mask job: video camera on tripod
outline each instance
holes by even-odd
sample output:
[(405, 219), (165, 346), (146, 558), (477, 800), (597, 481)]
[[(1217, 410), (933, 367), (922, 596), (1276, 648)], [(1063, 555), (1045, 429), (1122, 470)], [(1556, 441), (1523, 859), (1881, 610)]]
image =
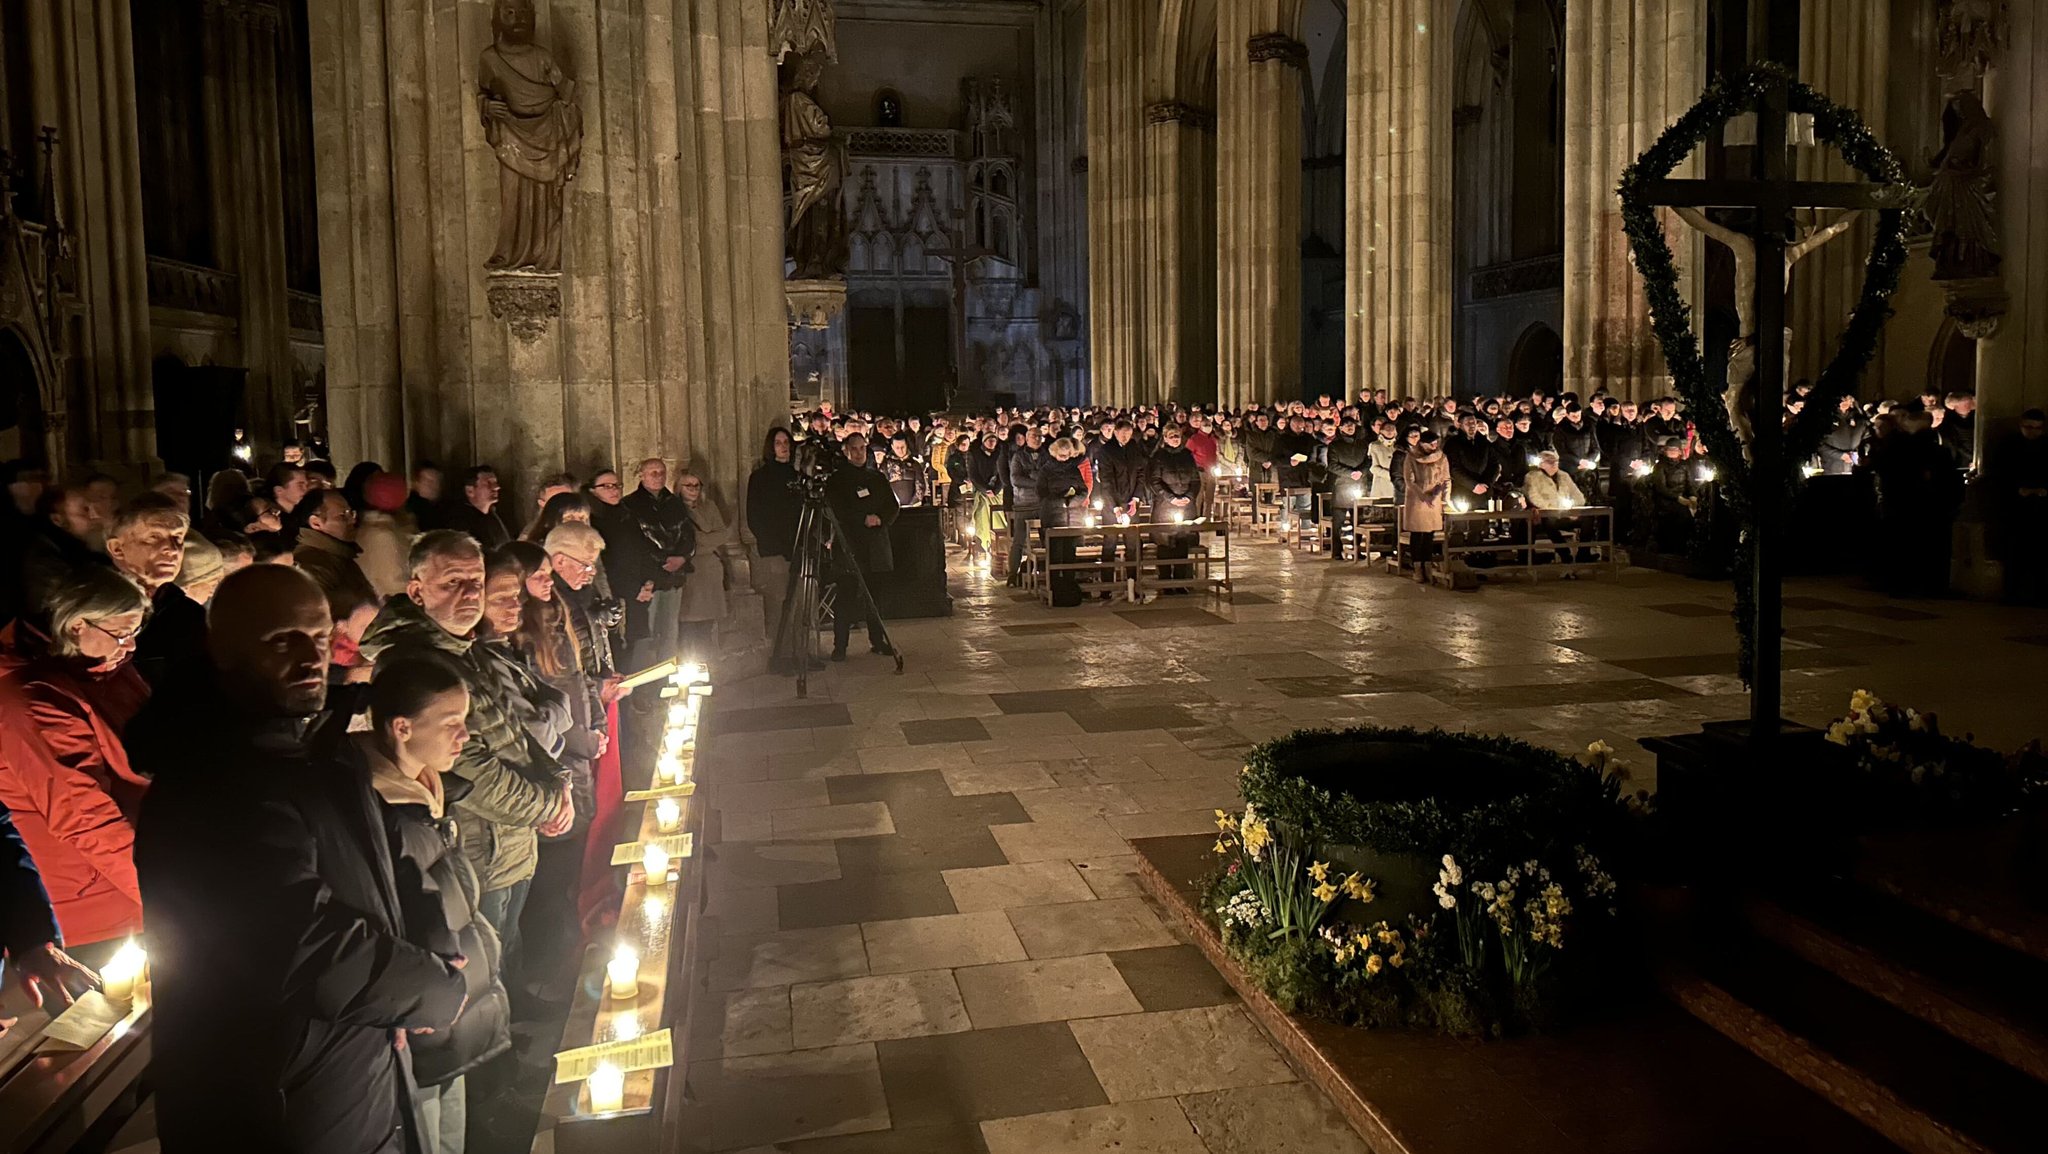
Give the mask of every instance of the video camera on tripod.
[(797, 474), (788, 487), (802, 497), (785, 605), (774, 642), (774, 661), (795, 674), (798, 698), (807, 697), (809, 674), (817, 663), (817, 637), (833, 620), (841, 597), (850, 595), (870, 619), (880, 625), (884, 650), (893, 657), (896, 674), (904, 672), (904, 657), (888, 634), (859, 563), (851, 554), (850, 540), (829, 499), (831, 477), (850, 464), (831, 442), (816, 437), (798, 444), (793, 463)]

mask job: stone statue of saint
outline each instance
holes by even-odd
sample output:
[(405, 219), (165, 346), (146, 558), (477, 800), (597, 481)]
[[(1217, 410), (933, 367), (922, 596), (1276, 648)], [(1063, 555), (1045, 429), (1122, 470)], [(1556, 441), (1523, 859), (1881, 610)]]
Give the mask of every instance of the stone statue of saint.
[(1966, 88), (1953, 94), (1943, 114), (1944, 146), (1933, 158), (1935, 173), (1921, 205), (1932, 231), (1930, 255), (1935, 264), (1934, 280), (1961, 280), (1993, 276), (2001, 263), (1992, 200), (1995, 129), (1977, 93)]
[(492, 11), (493, 43), (481, 53), (478, 82), (485, 139), (500, 162), (500, 214), (494, 252), (485, 265), (490, 270), (560, 272), (565, 187), (578, 173), (583, 132), (580, 110), (574, 102), (574, 82), (563, 74), (549, 51), (534, 43), (535, 10), (532, 0), (495, 0)]
[(825, 63), (836, 63), (836, 16), (829, 0), (775, 0), (770, 22), (770, 47), (773, 60), (779, 65), (790, 55), (805, 56), (821, 51)]
[(787, 188), (786, 199), (787, 253), (796, 266), (793, 275), (799, 279), (816, 279), (834, 276), (844, 268), (845, 231), (841, 202), (845, 163), (843, 153), (833, 136), (832, 124), (813, 94), (825, 64), (824, 55), (813, 52), (798, 59), (792, 81), (784, 96), (782, 127)]
[[(1753, 441), (1753, 387), (1756, 371), (1757, 326), (1755, 313), (1756, 287), (1758, 274), (1755, 243), (1747, 233), (1715, 222), (1695, 207), (1677, 207), (1673, 210), (1689, 225), (1726, 246), (1734, 257), (1736, 274), (1734, 292), (1739, 334), (1732, 345), (1724, 400), (1732, 426), (1747, 458)], [(1827, 224), (1803, 230), (1785, 245), (1782, 275), (1788, 288), (1793, 265), (1849, 228), (1855, 218), (1850, 212)], [(1789, 329), (1786, 344), (1789, 373)]]

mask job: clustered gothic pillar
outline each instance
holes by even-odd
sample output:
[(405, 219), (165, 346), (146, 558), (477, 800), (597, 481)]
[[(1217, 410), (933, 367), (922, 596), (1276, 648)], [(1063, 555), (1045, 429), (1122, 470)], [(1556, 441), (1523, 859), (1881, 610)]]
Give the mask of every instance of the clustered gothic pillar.
[[(1656, 349), (1642, 283), (1631, 265), (1616, 190), (1622, 171), (1676, 118), (1696, 101), (1703, 86), (1705, 11), (1704, 0), (1574, 0), (1566, 6), (1565, 40), (1564, 384), (1583, 395), (1603, 386), (1617, 396), (1645, 399), (1669, 391), (1669, 378)], [(1681, 269), (1681, 291), (1697, 300), (1699, 246), (1685, 225), (1666, 215), (1666, 229)], [(1676, 177), (1697, 176), (1697, 155), (1673, 172)]]
[(331, 424), (337, 460), (376, 459), (391, 467), (430, 456), (446, 466), (491, 462), (524, 494), (538, 475), (566, 468), (581, 474), (658, 455), (699, 470), (731, 508), (769, 422), (787, 417), (788, 363), (775, 74), (767, 53), (767, 0), (537, 0), (533, 42), (551, 54), (583, 123), (579, 167), (565, 189), (559, 272), (485, 272), (498, 240), (501, 169), (479, 118), (479, 56), (492, 42), (493, 3), (418, 0), (334, 0), (309, 9)]
[[(1802, 0), (1799, 76), (1838, 105), (1856, 110), (1879, 140), (1886, 140), (1887, 72), (1890, 56), (1890, 0)], [(1865, 263), (1872, 246), (1873, 214), (1864, 212), (1846, 232), (1805, 257), (1794, 268), (1791, 293), (1792, 369), (1788, 382), (1818, 378), (1837, 350), (1840, 336), (1859, 298)], [(1805, 180), (1845, 181), (1861, 179), (1830, 145), (1800, 149), (1796, 175)]]
[(1147, 181), (1154, 194), (1148, 202), (1145, 277), (1146, 358), (1142, 373), (1141, 399), (1150, 402), (1165, 401), (1202, 402), (1215, 400), (1217, 342), (1215, 338), (1216, 294), (1214, 249), (1217, 242), (1214, 118), (1208, 111), (1177, 100), (1159, 100), (1145, 106)]
[(2031, 408), (2048, 409), (2048, 262), (2040, 255), (2048, 251), (2048, 174), (2041, 171), (2036, 158), (2048, 153), (2048, 13), (2031, 4), (2011, 5), (2008, 38), (1992, 55), (1982, 81), (1986, 109), (1996, 127), (1997, 243), (2003, 259), (1998, 280), (2007, 300), (1995, 302), (1960, 300), (1950, 303), (1950, 313), (1977, 335), (1980, 455), (2014, 433), (2020, 414)]
[(1144, 0), (1088, 0), (1086, 53), (1089, 312), (1092, 392), (1096, 404), (1126, 406), (1139, 403), (1144, 390), (1142, 367), (1145, 361), (1146, 315), (1162, 307), (1159, 301), (1146, 299), (1145, 216), (1153, 207), (1145, 179), (1144, 63), (1151, 5)]
[(1280, 0), (1236, 0), (1218, 5), (1218, 377), (1218, 400), (1229, 407), (1299, 395), (1301, 364), (1301, 71), (1307, 66), (1307, 49), (1297, 38), (1300, 6)]
[(1348, 25), (1346, 275), (1353, 306), (1346, 318), (1345, 354), (1349, 389), (1386, 389), (1394, 396), (1433, 396), (1451, 393), (1452, 224), (1452, 4), (1447, 0), (1354, 0)]

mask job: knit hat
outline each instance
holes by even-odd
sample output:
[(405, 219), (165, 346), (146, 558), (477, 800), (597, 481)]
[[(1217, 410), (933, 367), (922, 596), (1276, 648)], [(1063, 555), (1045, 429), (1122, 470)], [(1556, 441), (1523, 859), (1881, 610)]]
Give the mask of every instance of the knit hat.
[(189, 534), (185, 540), (183, 562), (174, 582), (182, 588), (189, 589), (220, 579), (226, 572), (225, 562), (221, 550), (210, 541), (196, 534)]
[(407, 483), (404, 478), (389, 472), (377, 472), (365, 481), (362, 489), (364, 500), (369, 507), (386, 512), (395, 512), (403, 506), (408, 493)]

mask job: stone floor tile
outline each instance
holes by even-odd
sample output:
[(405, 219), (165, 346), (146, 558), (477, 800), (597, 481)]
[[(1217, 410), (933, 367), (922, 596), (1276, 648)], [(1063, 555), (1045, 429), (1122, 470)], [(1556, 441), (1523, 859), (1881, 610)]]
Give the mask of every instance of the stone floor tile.
[(986, 1154), (987, 1147), (977, 1122), (955, 1121), (931, 1126), (897, 1127), (889, 1130), (805, 1140), (776, 1146), (757, 1154), (928, 1154)]
[(1368, 1154), (1368, 1148), (1323, 1095), (1310, 1086), (1298, 1083), (1240, 1088), (1181, 1097), (1180, 1105), (1210, 1154)]
[(1108, 1101), (1065, 1023), (1045, 1023), (879, 1042), (875, 1045), (892, 1117), (898, 1127), (909, 1127), (981, 1120), (1100, 1105)]
[(772, 814), (768, 812), (736, 813), (729, 814), (714, 811), (713, 818), (716, 824), (716, 835), (706, 839), (721, 843), (764, 842), (772, 840), (774, 835)]
[(1000, 742), (1031, 741), (1050, 736), (1066, 736), (1082, 732), (1080, 725), (1069, 715), (1064, 713), (1010, 714), (981, 717), (983, 726), (991, 738)]
[(1157, 1099), (999, 1119), (983, 1123), (982, 1130), (990, 1154), (1208, 1154), (1179, 1105), (1171, 1099)]
[(1041, 762), (1021, 761), (1019, 762), (987, 765), (975, 763), (945, 767), (941, 771), (950, 790), (957, 795), (972, 795), (1050, 789), (1058, 784)]
[(1135, 854), (1124, 854), (1073, 861), (1074, 865), (1097, 898), (1104, 899), (1139, 896), (1144, 890), (1137, 876), (1137, 858)]
[[(814, 702), (801, 704), (786, 704), (747, 708), (720, 708), (712, 711), (706, 723), (707, 736), (750, 734), (849, 725), (853, 724), (844, 704), (833, 702)], [(750, 737), (745, 744), (750, 748), (755, 744)]]
[(1072, 1022), (1071, 1028), (1109, 1098), (1115, 1102), (1293, 1081), (1289, 1068), (1240, 1006), (1214, 1006)]
[(960, 741), (948, 741), (926, 745), (906, 745), (896, 748), (863, 748), (858, 756), (864, 772), (873, 774), (933, 771), (967, 762), (969, 754)]
[(1155, 813), (1182, 810), (1238, 808), (1242, 803), (1238, 785), (1239, 775), (1234, 767), (1218, 765), (1205, 775), (1157, 783), (1132, 783), (1123, 790), (1136, 808), (1128, 812)]
[(930, 970), (906, 973), (860, 977), (792, 986), (789, 992), (792, 1043), (798, 1050), (969, 1030), (971, 1025), (951, 970)]
[(1025, 739), (998, 740), (992, 743), (989, 748), (974, 750), (969, 758), (976, 764), (984, 765), (1065, 759), (1083, 756), (1076, 743), (1080, 739), (1099, 739), (1101, 735), (1076, 734), (1071, 736), (1052, 735)]
[(856, 873), (839, 879), (779, 887), (776, 896), (780, 928), (787, 930), (915, 917), (943, 915), (956, 911), (940, 871), (925, 870), (888, 873)]
[(992, 963), (1022, 960), (1028, 956), (1004, 911), (991, 911), (866, 922), (862, 927), (870, 972), (877, 974), (983, 965)]
[(991, 826), (989, 831), (1012, 862), (1023, 863), (1084, 858), (1128, 852), (1127, 842), (1103, 819), (1093, 817)]
[(932, 871), (999, 865), (1009, 861), (985, 825), (957, 822), (917, 822), (892, 835), (837, 840), (842, 875), (850, 877), (889, 873)]
[(1147, 1011), (1162, 1011), (1230, 1004), (1239, 1000), (1235, 991), (1197, 948), (1191, 945), (1177, 944), (1152, 948), (1114, 952), (1109, 956), (1124, 977), (1127, 986)]
[(888, 807), (879, 801), (841, 805), (827, 805), (804, 809), (779, 810), (773, 813), (773, 835), (776, 840), (810, 841), (878, 835), (896, 832)]
[(1036, 790), (1021, 790), (1015, 793), (1016, 799), (1033, 822), (1076, 820), (1139, 812), (1143, 808), (1116, 785), (1092, 785), (1063, 786)]
[(705, 1137), (704, 1147), (717, 1152), (818, 1137), (888, 1129), (891, 1122), (874, 1045), (865, 1044), (774, 1055), (718, 1059), (690, 1063), (688, 1075), (699, 1105), (690, 1111), (691, 1130)]
[(943, 877), (960, 913), (994, 910), (1023, 905), (1035, 905), (1087, 900), (1093, 897), (1093, 892), (1072, 865), (1064, 860), (943, 871)]
[(763, 989), (741, 990), (707, 996), (720, 1000), (703, 1008), (722, 1012), (703, 1016), (716, 1023), (717, 1056), (729, 1058), (788, 1052), (792, 1048), (789, 991), (784, 986)]
[(965, 967), (954, 973), (971, 1022), (979, 1029), (1139, 1012), (1142, 1007), (1126, 986), (1116, 966), (1102, 953)]
[[(1182, 835), (1208, 832), (1215, 829), (1214, 808), (1197, 809), (1113, 816), (1107, 819), (1114, 830), (1124, 839)], [(1243, 806), (1241, 801), (1228, 807), (1217, 808), (1239, 809)]]
[(823, 806), (829, 804), (824, 782), (815, 780), (767, 780), (765, 781), (714, 785), (708, 792), (712, 806), (728, 814)]
[(1093, 901), (1011, 908), (1006, 912), (1030, 958), (1043, 958), (1138, 949), (1175, 944), (1176, 939), (1142, 897), (1120, 897)]
[(711, 959), (710, 986), (715, 990), (770, 987), (856, 975), (866, 973), (866, 953), (858, 925), (847, 925), (804, 930), (731, 935), (716, 942), (716, 956)]
[(969, 716), (928, 720), (908, 720), (897, 723), (911, 747), (953, 742), (978, 742), (991, 740), (991, 735), (978, 718)]
[(738, 843), (711, 845), (704, 857), (707, 889), (714, 893), (724, 890), (769, 887), (786, 884), (831, 880), (841, 875), (838, 854), (833, 844), (829, 843)]

